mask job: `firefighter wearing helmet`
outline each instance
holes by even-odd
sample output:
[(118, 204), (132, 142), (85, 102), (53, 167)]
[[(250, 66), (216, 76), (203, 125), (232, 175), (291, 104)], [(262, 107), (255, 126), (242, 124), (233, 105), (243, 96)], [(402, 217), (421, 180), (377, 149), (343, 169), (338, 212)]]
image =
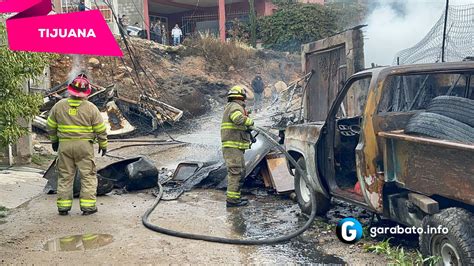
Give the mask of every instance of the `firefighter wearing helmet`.
[(221, 132), (222, 150), (227, 169), (227, 207), (236, 207), (248, 205), (248, 200), (241, 198), (240, 186), (245, 176), (245, 166), (244, 153), (246, 149), (250, 149), (251, 139), (250, 127), (254, 125), (253, 121), (249, 116), (245, 108), (246, 92), (241, 86), (233, 86), (228, 93), (228, 102), (225, 107), (221, 125)]
[(76, 169), (80, 175), (81, 190), (80, 193), (80, 208), (84, 216), (97, 212), (96, 202), (97, 180), (93, 144), (97, 139), (99, 146), (99, 152), (104, 156), (107, 150), (107, 138), (106, 127), (99, 111), (97, 107), (86, 99), (91, 94), (91, 85), (85, 74), (79, 74), (68, 87), (69, 98), (60, 100), (51, 110), (47, 121), (49, 134), (50, 139), (52, 143), (53, 150), (58, 152), (57, 169), (59, 173), (57, 189), (57, 206), (60, 215), (67, 215), (71, 209), (73, 200), (73, 186)]

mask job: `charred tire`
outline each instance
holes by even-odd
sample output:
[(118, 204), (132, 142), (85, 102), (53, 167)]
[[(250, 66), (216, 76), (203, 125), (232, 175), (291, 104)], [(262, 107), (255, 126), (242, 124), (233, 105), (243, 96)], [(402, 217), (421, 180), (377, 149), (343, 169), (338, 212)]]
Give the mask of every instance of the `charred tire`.
[(441, 265), (474, 265), (474, 216), (472, 213), (460, 208), (447, 208), (436, 214), (430, 216), (426, 216), (423, 220), (423, 228), (426, 233), (428, 228), (437, 228), (439, 225), (448, 229), (448, 234), (435, 234), (430, 232), (426, 234), (420, 234), (419, 240), (421, 253), (425, 256), (438, 256), (441, 258), (438, 264)]
[(427, 136), (436, 138), (449, 140), (466, 143), (474, 143), (474, 128), (468, 125), (448, 117), (439, 114), (433, 113), (423, 112), (411, 118), (407, 125), (405, 129), (405, 133), (410, 133), (419, 134)]
[(449, 96), (439, 96), (434, 98), (428, 106), (426, 111), (431, 113), (435, 113), (446, 116), (466, 124), (474, 128), (474, 100), (469, 99), (461, 97)]
[[(310, 189), (306, 183), (304, 179), (298, 171), (296, 171), (295, 176), (295, 188), (296, 198), (299, 206), (303, 213), (310, 215), (312, 210), (310, 194)], [(316, 196), (316, 215), (324, 215), (330, 208), (330, 199), (327, 198), (322, 194), (318, 192), (315, 192)], [(306, 164), (304, 158), (301, 158), (297, 160), (298, 165), (306, 172)]]

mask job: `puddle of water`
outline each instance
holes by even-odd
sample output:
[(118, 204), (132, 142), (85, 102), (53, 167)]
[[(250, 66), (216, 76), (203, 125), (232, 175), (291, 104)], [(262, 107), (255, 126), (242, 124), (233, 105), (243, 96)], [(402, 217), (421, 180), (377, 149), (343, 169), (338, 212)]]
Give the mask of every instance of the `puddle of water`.
[[(272, 197), (262, 197), (250, 208), (238, 208), (232, 211), (229, 218), (233, 227), (234, 232), (247, 238), (257, 239), (262, 238), (280, 236), (295, 231), (305, 223), (306, 219), (296, 214), (300, 212), (298, 206), (289, 200), (271, 200)], [(292, 263), (303, 264), (312, 263), (335, 264), (347, 264), (340, 258), (326, 254), (317, 249), (317, 240), (310, 237), (300, 236), (287, 243), (273, 245), (259, 246), (254, 254), (250, 254), (250, 259), (258, 264), (272, 263), (277, 262), (280, 264)]]
[(105, 246), (113, 242), (113, 236), (108, 234), (85, 234), (83, 235), (77, 235), (69, 236), (48, 240), (44, 245), (43, 249), (47, 251), (75, 251), (95, 249)]

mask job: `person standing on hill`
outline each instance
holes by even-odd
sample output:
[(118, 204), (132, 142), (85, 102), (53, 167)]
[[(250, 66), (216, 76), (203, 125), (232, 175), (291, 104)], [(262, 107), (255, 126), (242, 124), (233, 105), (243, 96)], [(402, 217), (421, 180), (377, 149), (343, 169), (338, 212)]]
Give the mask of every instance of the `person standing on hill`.
[(165, 25), (163, 23), (162, 28), (162, 42), (164, 45), (168, 45), (168, 33)]
[(256, 75), (254, 79), (253, 78), (252, 83), (251, 85), (254, 92), (254, 107), (253, 105), (254, 112), (256, 112), (262, 109), (262, 105), (264, 88), (264, 83), (260, 75)]
[(183, 34), (182, 35), (182, 30), (180, 29), (178, 24), (176, 24), (174, 28), (172, 30), (171, 35), (173, 39), (173, 45), (175, 46), (180, 44), (181, 42), (181, 38)]

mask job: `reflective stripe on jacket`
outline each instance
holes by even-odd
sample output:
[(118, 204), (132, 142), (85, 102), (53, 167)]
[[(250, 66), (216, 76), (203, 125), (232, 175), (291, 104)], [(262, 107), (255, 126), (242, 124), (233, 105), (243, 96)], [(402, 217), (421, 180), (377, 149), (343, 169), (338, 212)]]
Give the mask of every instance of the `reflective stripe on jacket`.
[(85, 140), (93, 140), (97, 138), (100, 147), (105, 148), (107, 147), (107, 134), (105, 125), (102, 117), (97, 107), (93, 104), (86, 100), (68, 98), (59, 101), (51, 110), (47, 121), (49, 137), (52, 142), (62, 141)]
[(225, 106), (224, 113), (221, 125), (221, 135), (222, 147), (229, 148), (234, 148), (244, 150), (250, 148), (251, 140), (250, 133), (246, 131), (249, 126), (253, 125), (253, 121), (247, 114), (243, 106), (243, 101), (231, 101)]

